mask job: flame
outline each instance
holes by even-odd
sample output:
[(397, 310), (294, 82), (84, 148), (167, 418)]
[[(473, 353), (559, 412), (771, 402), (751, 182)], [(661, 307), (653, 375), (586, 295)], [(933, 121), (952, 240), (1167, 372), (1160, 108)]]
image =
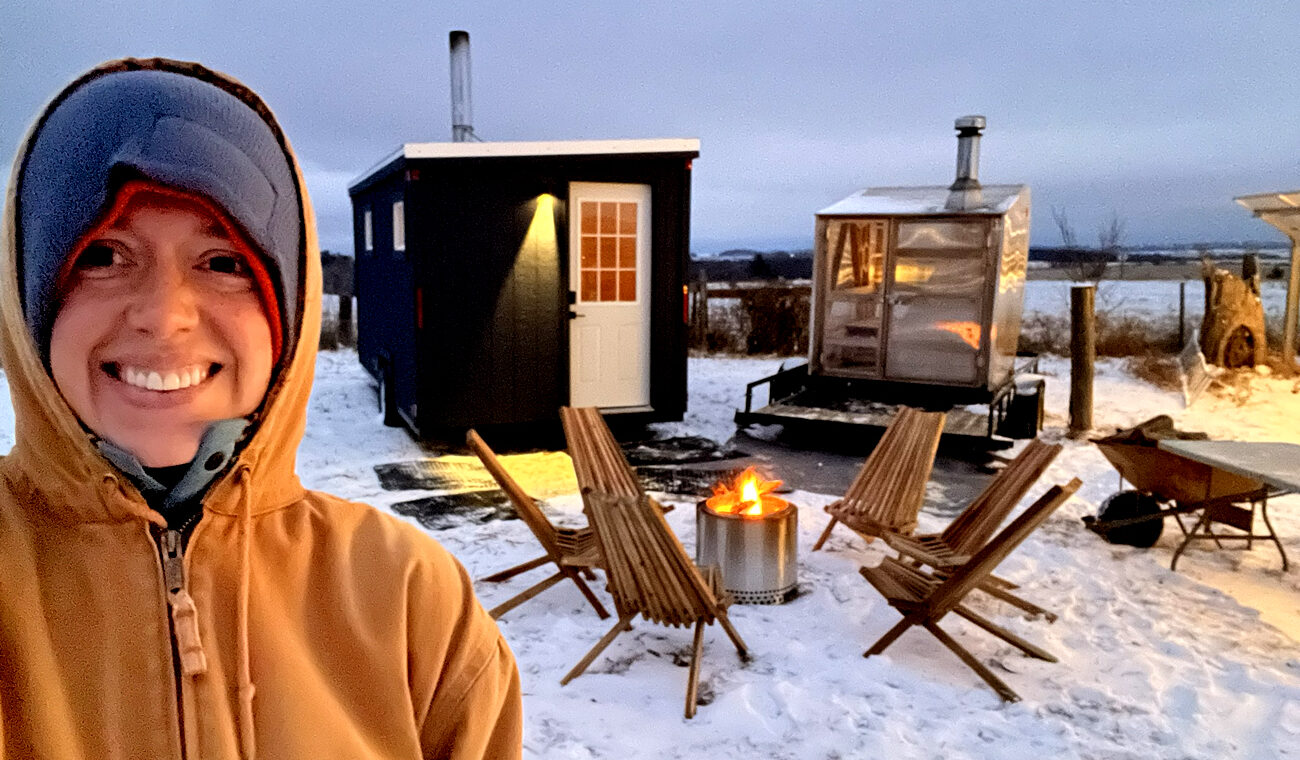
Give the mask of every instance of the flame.
[(975, 350), (979, 349), (981, 333), (980, 325), (969, 321), (946, 321), (935, 323), (938, 329), (952, 333)]
[(720, 514), (734, 513), (748, 517), (757, 517), (778, 512), (786, 508), (788, 502), (770, 493), (783, 484), (781, 480), (766, 480), (758, 475), (754, 467), (750, 466), (737, 476), (731, 485), (720, 483), (714, 486), (714, 495), (707, 499), (706, 506), (713, 511)]

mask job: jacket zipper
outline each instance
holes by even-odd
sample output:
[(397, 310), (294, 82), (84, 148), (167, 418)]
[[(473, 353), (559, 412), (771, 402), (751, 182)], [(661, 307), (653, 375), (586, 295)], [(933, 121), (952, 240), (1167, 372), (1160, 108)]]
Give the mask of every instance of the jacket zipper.
[(183, 678), (181, 652), (177, 631), (175, 600), (180, 593), (186, 593), (186, 578), (184, 564), (184, 556), (187, 535), (193, 528), (201, 515), (201, 511), (181, 525), (179, 529), (167, 528), (155, 531), (155, 540), (161, 557), (164, 585), (167, 593), (168, 612), (167, 616), (175, 697), (179, 727), (179, 736), (182, 760), (187, 756), (183, 694)]

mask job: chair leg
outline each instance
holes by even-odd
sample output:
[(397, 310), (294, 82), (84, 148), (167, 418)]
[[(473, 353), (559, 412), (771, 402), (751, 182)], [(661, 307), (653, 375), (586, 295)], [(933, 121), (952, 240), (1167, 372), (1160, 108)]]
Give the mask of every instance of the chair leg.
[(593, 570), (589, 567), (584, 567), (581, 571), (583, 576), (588, 580), (596, 580), (597, 576)]
[(957, 614), (988, 632), (1004, 640), (1022, 650), (1026, 654), (1050, 662), (1058, 662), (1057, 658), (1045, 650), (1031, 643), (1011, 632), (1001, 627), (963, 606), (959, 605), (952, 610)]
[(558, 583), (565, 578), (565, 573), (561, 571), (550, 576), (512, 598), (493, 608), (488, 612), (493, 619), (498, 619), (507, 612)]
[(749, 652), (747, 646), (738, 632), (731, 623), (725, 610), (719, 610), (714, 612), (716, 618), (736, 647), (739, 655), (743, 661), (749, 661)]
[(693, 718), (696, 712), (699, 669), (702, 652), (704, 628), (705, 622), (703, 618), (696, 622), (694, 634), (692, 657), (690, 662), (685, 707), (685, 719)]
[[(1020, 587), (1016, 584), (993, 574), (986, 576), (986, 583), (1007, 590), (1014, 590)], [(947, 569), (950, 571), (955, 570), (957, 566)]]
[(1019, 696), (968, 651), (935, 624), (930, 621), (925, 621), (921, 624), (928, 630), (973, 670), (991, 687), (995, 690), (1004, 701), (1015, 702), (1020, 700)]
[(580, 591), (593, 607), (597, 613), (600, 619), (607, 619), (609, 614), (602, 604), (579, 574), (571, 569), (566, 569), (565, 573), (577, 586)]
[(600, 641), (564, 676), (560, 682), (562, 686), (566, 684), (583, 673), (586, 669), (605, 648), (623, 631), (631, 628), (630, 622), (635, 617), (635, 613), (631, 613), (622, 616)]
[(838, 518), (832, 517), (831, 519), (817, 541), (812, 548), (812, 551), (816, 551), (820, 549), (829, 537), (834, 526), (838, 523)]
[(542, 556), (508, 569), (493, 574), (480, 579), (486, 582), (500, 582), (538, 567), (544, 565), (552, 559), (548, 554)]
[(910, 627), (916, 624), (914, 620), (909, 617), (905, 617), (885, 634), (863, 654), (864, 658), (882, 653), (889, 646)]
[(985, 593), (1022, 610), (1032, 615), (1040, 615), (1050, 622), (1055, 622), (1057, 618), (1056, 614), (1038, 606), (1019, 596), (1011, 593), (1003, 588), (992, 584), (982, 583), (977, 587)]

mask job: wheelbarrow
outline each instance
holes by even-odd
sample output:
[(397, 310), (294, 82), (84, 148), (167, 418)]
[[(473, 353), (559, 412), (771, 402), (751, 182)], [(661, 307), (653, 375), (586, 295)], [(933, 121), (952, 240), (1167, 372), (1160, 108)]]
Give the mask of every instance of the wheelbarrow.
[[(1267, 515), (1268, 498), (1297, 490), (1289, 471), (1300, 471), (1300, 445), (1209, 440), (1202, 434), (1176, 432), (1169, 417), (1162, 416), (1093, 442), (1132, 490), (1122, 490), (1108, 499), (1097, 517), (1083, 517), (1086, 526), (1109, 541), (1151, 547), (1159, 537), (1164, 518), (1173, 517), (1184, 537), (1172, 556), (1171, 570), (1175, 570), (1179, 559), (1193, 541), (1212, 541), (1221, 549), (1225, 542), (1244, 541), (1248, 550), (1256, 539), (1273, 541), (1281, 555), (1283, 570), (1289, 569), (1285, 551)], [(1267, 533), (1254, 534), (1255, 512), (1259, 513)], [(1216, 530), (1217, 526), (1230, 526), (1235, 532)], [(1183, 516), (1193, 518), (1189, 528)]]

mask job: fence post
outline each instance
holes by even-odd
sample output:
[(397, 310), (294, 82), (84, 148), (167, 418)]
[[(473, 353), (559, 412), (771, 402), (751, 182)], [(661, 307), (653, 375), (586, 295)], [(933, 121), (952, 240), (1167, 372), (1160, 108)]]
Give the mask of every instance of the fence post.
[(690, 284), (690, 315), (689, 342), (692, 347), (701, 348), (707, 347), (707, 338), (709, 330), (708, 297), (708, 282), (706, 274), (701, 269), (698, 273), (696, 280)]
[(1071, 384), (1069, 408), (1069, 436), (1079, 437), (1087, 433), (1093, 427), (1093, 388), (1096, 339), (1094, 313), (1095, 285), (1076, 285), (1071, 288)]
[(1186, 293), (1186, 280), (1180, 280), (1179, 285), (1179, 313), (1178, 336), (1178, 346), (1180, 351), (1186, 346), (1185, 333)]

